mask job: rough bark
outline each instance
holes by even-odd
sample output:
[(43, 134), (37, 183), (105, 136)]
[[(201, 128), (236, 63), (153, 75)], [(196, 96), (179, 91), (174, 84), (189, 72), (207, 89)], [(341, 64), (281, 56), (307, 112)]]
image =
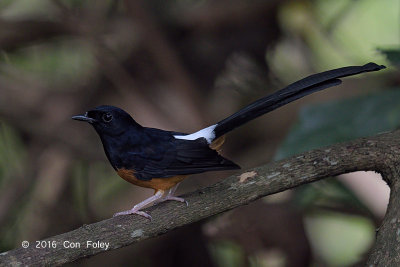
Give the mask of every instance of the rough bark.
[[(188, 208), (184, 204), (171, 202), (158, 205), (145, 209), (154, 217), (152, 222), (138, 216), (122, 216), (109, 219), (92, 224), (83, 226), (76, 230), (45, 239), (45, 241), (55, 241), (57, 248), (36, 248), (36, 242), (32, 241), (29, 248), (19, 248), (0, 254), (0, 265), (49, 265), (54, 266), (107, 251), (99, 248), (86, 247), (87, 241), (109, 242), (110, 246), (107, 250), (114, 250), (167, 232), (181, 226), (189, 224), (251, 202), (262, 197), (325, 178), (341, 174), (357, 171), (375, 171), (381, 173), (383, 178), (391, 188), (391, 195), (387, 213), (383, 223), (378, 232), (376, 243), (368, 262), (370, 266), (398, 266), (400, 262), (400, 181), (398, 164), (400, 160), (400, 131), (390, 133), (385, 133), (369, 138), (363, 138), (348, 142), (310, 151), (296, 156), (242, 172), (225, 179), (209, 187), (198, 190), (184, 196), (189, 203)], [(64, 241), (80, 242), (80, 249), (65, 249), (63, 245)]]

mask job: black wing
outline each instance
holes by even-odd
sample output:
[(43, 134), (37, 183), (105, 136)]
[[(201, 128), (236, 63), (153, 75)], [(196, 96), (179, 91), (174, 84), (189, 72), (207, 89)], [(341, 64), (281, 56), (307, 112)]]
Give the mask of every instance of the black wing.
[(135, 175), (138, 179), (145, 180), (149, 180), (153, 178), (165, 178), (180, 175), (196, 174), (208, 171), (227, 170), (240, 168), (237, 164), (219, 155), (217, 151), (211, 149), (205, 139), (189, 140), (175, 139), (171, 134), (167, 141), (156, 138), (143, 149), (141, 153), (135, 153), (131, 155), (131, 159), (132, 167), (135, 171)]

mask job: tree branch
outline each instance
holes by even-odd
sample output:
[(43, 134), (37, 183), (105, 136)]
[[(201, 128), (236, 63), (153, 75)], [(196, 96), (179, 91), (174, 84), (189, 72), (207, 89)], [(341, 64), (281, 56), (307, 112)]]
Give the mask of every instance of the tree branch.
[[(381, 173), (386, 182), (391, 186), (391, 197), (387, 213), (383, 224), (378, 233), (377, 242), (369, 260), (369, 264), (383, 266), (398, 265), (400, 261), (400, 242), (398, 242), (400, 233), (400, 200), (400, 179), (399, 175), (400, 147), (400, 131), (378, 135), (370, 138), (363, 138), (350, 142), (310, 151), (290, 158), (265, 165), (225, 179), (218, 183), (206, 188), (198, 190), (184, 196), (189, 203), (189, 208), (180, 203), (165, 203), (146, 209), (154, 217), (152, 222), (138, 216), (120, 216), (92, 224), (83, 226), (73, 231), (43, 240), (50, 242), (54, 241), (56, 248), (36, 248), (36, 242), (32, 241), (29, 248), (19, 248), (0, 254), (0, 265), (52, 265), (58, 265), (107, 251), (100, 248), (87, 247), (87, 241), (97, 241), (109, 243), (108, 250), (114, 250), (153, 237), (163, 234), (178, 227), (189, 224), (251, 202), (262, 197), (325, 178), (341, 174), (357, 171), (375, 171)], [(65, 249), (62, 244), (66, 241), (80, 243), (80, 248)]]

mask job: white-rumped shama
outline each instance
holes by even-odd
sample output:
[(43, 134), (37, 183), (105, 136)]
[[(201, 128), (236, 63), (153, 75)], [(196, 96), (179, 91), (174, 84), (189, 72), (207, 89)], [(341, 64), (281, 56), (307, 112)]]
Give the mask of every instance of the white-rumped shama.
[(81, 115), (72, 117), (72, 119), (88, 122), (94, 127), (102, 142), (107, 158), (120, 177), (133, 184), (143, 187), (155, 189), (154, 195), (136, 205), (132, 209), (114, 214), (116, 215), (137, 214), (151, 219), (150, 215), (140, 210), (150, 203), (156, 203), (168, 200), (173, 200), (188, 203), (182, 198), (173, 196), (178, 184), (189, 175), (208, 171), (227, 170), (240, 168), (237, 164), (221, 156), (218, 152), (224, 141), (224, 134), (243, 124), (264, 114), (309, 94), (337, 85), (342, 81), (338, 78), (354, 75), (361, 73), (382, 70), (385, 66), (369, 63), (362, 66), (352, 66), (335, 69), (312, 75), (298, 81), (270, 95), (258, 100), (219, 122), (192, 134), (188, 134), (144, 127), (139, 124), (127, 113), (122, 109), (112, 106), (100, 106)]

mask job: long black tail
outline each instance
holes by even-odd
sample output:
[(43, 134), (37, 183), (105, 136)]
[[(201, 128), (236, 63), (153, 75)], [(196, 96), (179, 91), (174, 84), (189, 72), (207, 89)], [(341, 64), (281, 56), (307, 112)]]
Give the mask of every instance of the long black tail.
[(365, 72), (377, 71), (385, 68), (385, 66), (373, 63), (369, 63), (362, 66), (354, 66), (344, 67), (323, 72), (312, 75), (295, 82), (284, 88), (270, 95), (260, 99), (247, 106), (223, 120), (218, 122), (214, 130), (215, 138), (219, 137), (239, 126), (264, 114), (307, 95), (327, 88), (341, 84), (342, 81), (338, 78), (354, 75)]

